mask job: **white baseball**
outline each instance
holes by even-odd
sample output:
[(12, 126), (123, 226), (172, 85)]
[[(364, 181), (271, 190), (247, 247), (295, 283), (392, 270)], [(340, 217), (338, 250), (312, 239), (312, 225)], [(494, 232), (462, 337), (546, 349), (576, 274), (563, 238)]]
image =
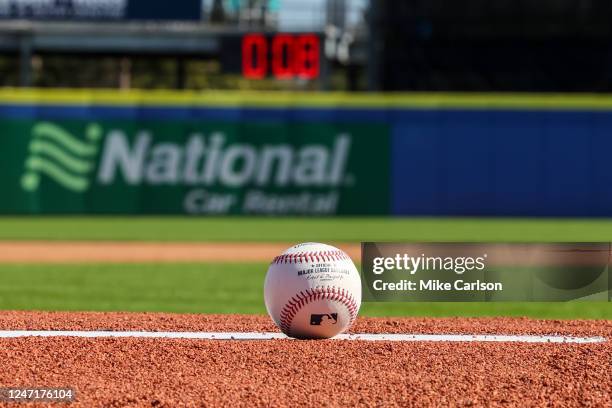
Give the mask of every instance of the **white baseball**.
[(359, 273), (348, 255), (340, 249), (322, 243), (303, 243), (291, 247), (272, 261), (267, 273), (264, 286), (264, 295), (267, 311), (276, 324), (286, 335), (296, 338), (330, 338), (348, 329), (357, 317), (361, 301), (361, 283)]

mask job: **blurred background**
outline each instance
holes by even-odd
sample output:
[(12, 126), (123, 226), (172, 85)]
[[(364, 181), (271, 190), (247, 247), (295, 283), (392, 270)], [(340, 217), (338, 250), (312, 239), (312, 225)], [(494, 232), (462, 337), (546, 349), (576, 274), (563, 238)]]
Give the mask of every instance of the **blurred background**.
[[(245, 254), (243, 245), (275, 243), (282, 248), (301, 241), (332, 242), (356, 252), (360, 241), (488, 241), (497, 242), (612, 241), (612, 96), (612, 3), (608, 0), (179, 0), (0, 0), (0, 309), (134, 310), (265, 313), (260, 292), (268, 259), (203, 260), (199, 246), (184, 259), (163, 255), (187, 241), (203, 244), (226, 243), (238, 254)], [(609, 302), (587, 304), (437, 305), (373, 304), (363, 309), (366, 314), (478, 315), (523, 314), (542, 317), (611, 317)], [(102, 241), (153, 241), (161, 245), (140, 248), (138, 263), (125, 251), (105, 258), (95, 246)]]
[[(610, 50), (612, 4), (605, 0), (543, 0), (539, 1), (469, 0), (450, 2), (442, 0), (372, 1), (360, 0), (184, 0), (177, 2), (156, 0), (1, 0), (0, 5), (0, 86), (175, 89), (275, 89), (353, 91), (444, 91), (605, 92), (610, 90)], [(294, 65), (297, 52), (287, 51), (287, 38), (279, 36), (306, 33), (316, 36), (321, 47), (310, 56), (318, 59), (319, 72), (287, 76), (273, 74)], [(246, 34), (261, 33), (266, 41), (252, 45), (267, 48), (266, 61), (243, 61)], [(261, 64), (267, 65), (263, 75), (256, 71)]]
[[(367, 0), (315, 1), (281, 0), (184, 0), (173, 3), (161, 0), (57, 0), (41, 1), (3, 0), (0, 4), (0, 49), (4, 54), (0, 62), (0, 86), (177, 89), (366, 89), (365, 66), (367, 55)], [(271, 67), (265, 70), (265, 78), (253, 82), (243, 75), (242, 51), (245, 34), (260, 33), (267, 38), (262, 47), (271, 48), (273, 40), (280, 33), (309, 33), (317, 37), (316, 58), (324, 51), (326, 58), (320, 58), (321, 71), (305, 80), (275, 81)], [(276, 52), (276, 65), (291, 66), (295, 57), (285, 41), (283, 49)], [(259, 64), (272, 65), (272, 54)]]

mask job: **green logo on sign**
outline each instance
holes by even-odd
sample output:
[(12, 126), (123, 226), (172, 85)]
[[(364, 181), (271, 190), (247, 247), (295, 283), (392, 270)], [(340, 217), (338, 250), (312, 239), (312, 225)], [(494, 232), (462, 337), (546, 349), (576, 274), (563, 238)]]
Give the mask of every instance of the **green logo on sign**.
[(102, 133), (100, 125), (94, 123), (87, 126), (85, 133), (85, 141), (81, 140), (64, 129), (49, 122), (39, 122), (32, 128), (32, 139), (29, 145), (29, 153), (25, 162), (25, 172), (21, 180), (22, 188), (27, 191), (37, 191), (42, 173), (67, 189), (76, 192), (81, 192), (89, 189), (89, 180), (88, 175), (93, 169), (95, 165), (95, 158)]

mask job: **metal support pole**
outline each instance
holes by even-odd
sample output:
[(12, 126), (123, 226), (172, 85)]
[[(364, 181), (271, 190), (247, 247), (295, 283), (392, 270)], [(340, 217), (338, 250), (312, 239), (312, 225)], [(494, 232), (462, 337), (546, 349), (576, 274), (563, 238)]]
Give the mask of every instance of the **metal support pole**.
[(19, 51), (20, 65), (20, 87), (32, 87), (32, 41), (30, 35), (23, 35), (20, 39)]
[(319, 59), (320, 63), (319, 86), (319, 90), (324, 91), (330, 90), (331, 86), (331, 62), (325, 54), (325, 34), (320, 36), (319, 47)]
[(187, 84), (187, 63), (184, 57), (177, 57), (176, 88), (179, 89), (185, 89)]
[(380, 91), (382, 87), (381, 61), (384, 56), (384, 39), (382, 35), (382, 11), (381, 7), (388, 7), (385, 5), (380, 5), (387, 0), (370, 0), (369, 5), (368, 28), (369, 26), (368, 53), (367, 68), (368, 90), (373, 91)]

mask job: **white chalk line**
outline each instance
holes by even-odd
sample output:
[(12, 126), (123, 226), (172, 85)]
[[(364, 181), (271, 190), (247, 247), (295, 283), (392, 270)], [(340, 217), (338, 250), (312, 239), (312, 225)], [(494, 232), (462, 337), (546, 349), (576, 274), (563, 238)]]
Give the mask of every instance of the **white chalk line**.
[[(219, 340), (262, 340), (289, 339), (284, 334), (272, 332), (161, 332), (139, 331), (44, 331), (15, 330), (11, 331), (0, 331), (0, 338), (41, 337), (68, 337), (91, 338), (156, 338), (179, 339)], [(332, 340), (358, 341), (385, 341), (408, 342), (502, 342), (525, 343), (599, 343), (608, 341), (603, 337), (580, 337), (553, 335), (523, 335), (459, 334), (383, 334), (363, 333), (361, 334), (340, 334)]]

